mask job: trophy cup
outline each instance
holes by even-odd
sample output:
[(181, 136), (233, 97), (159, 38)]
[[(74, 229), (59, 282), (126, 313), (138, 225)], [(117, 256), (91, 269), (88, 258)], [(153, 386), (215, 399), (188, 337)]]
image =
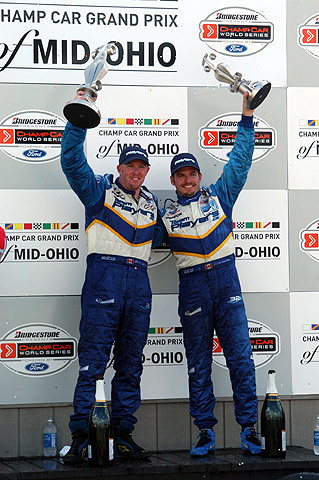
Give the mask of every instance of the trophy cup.
[(234, 93), (239, 91), (243, 96), (247, 90), (249, 95), (247, 101), (247, 107), (252, 110), (258, 107), (264, 100), (267, 96), (271, 88), (271, 83), (265, 80), (259, 81), (248, 81), (242, 78), (242, 73), (236, 72), (233, 76), (228, 69), (228, 65), (220, 62), (216, 67), (211, 61), (216, 59), (216, 55), (212, 52), (211, 54), (207, 54), (203, 57), (202, 64), (206, 72), (214, 71), (215, 76), (218, 81), (230, 84), (230, 91)]
[(67, 102), (63, 110), (64, 115), (73, 125), (84, 129), (89, 128), (94, 128), (100, 123), (101, 117), (100, 112), (93, 99), (97, 97), (97, 91), (102, 89), (101, 79), (107, 74), (108, 70), (106, 59), (107, 54), (113, 55), (116, 51), (116, 47), (114, 42), (111, 42), (103, 46), (97, 48), (92, 55), (93, 61), (85, 70), (85, 83), (77, 88), (77, 91), (84, 91), (84, 96), (78, 99)]

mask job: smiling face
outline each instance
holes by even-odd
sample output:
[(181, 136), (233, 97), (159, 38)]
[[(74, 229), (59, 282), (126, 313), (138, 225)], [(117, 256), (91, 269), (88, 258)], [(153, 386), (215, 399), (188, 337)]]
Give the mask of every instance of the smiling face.
[(119, 173), (119, 181), (122, 186), (127, 190), (134, 191), (138, 194), (147, 174), (149, 170), (147, 163), (142, 160), (136, 159), (138, 160), (134, 160), (127, 164), (123, 164), (116, 166)]
[(188, 197), (192, 197), (199, 191), (202, 174), (196, 169), (192, 167), (187, 166), (179, 169), (175, 172), (173, 176), (170, 177), (171, 182), (176, 188), (178, 194), (182, 196)]

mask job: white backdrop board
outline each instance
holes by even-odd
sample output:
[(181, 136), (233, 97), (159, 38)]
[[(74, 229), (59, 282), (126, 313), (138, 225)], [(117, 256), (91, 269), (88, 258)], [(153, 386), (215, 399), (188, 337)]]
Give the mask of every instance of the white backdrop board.
[(7, 238), (7, 250), (1, 259), (0, 278), (0, 296), (39, 295), (79, 295), (84, 278), (85, 260), (86, 256), (84, 234), (84, 214), (81, 204), (72, 191), (66, 190), (18, 190), (0, 190), (1, 217), (0, 224), (5, 229)]
[(13, 2), (1, 3), (1, 22), (6, 32), (1, 62), (0, 81), (10, 82), (24, 71), (23, 81), (29, 83), (81, 83), (80, 76), (90, 59), (90, 52), (99, 46), (112, 41), (117, 41), (118, 52), (108, 60), (111, 71), (106, 83), (128, 85), (199, 85), (204, 86), (208, 83), (218, 84), (212, 75), (209, 81), (201, 64), (204, 54), (216, 49), (222, 62), (228, 57), (234, 72), (243, 70), (245, 76), (254, 80), (257, 71), (265, 80), (270, 76), (275, 86), (282, 86), (286, 84), (285, 29), (286, 1), (270, 0), (265, 4), (261, 1), (247, 0), (238, 8), (229, 0), (213, 4), (207, 1), (198, 3), (195, 9), (193, 4), (185, 1), (129, 0), (115, 2), (110, 6), (98, 3), (88, 6), (86, 1), (81, 0), (72, 5), (59, 0), (37, 3), (27, 0), (24, 4)]

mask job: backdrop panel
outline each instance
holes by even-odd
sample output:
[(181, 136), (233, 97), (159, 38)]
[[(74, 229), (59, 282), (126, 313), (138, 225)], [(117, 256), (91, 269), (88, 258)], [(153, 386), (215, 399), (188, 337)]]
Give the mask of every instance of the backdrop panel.
[(292, 366), (292, 380), (293, 394), (318, 394), (318, 373), (319, 351), (319, 327), (317, 315), (319, 296), (318, 292), (293, 292), (290, 299), (291, 309), (291, 334)]
[(110, 73), (106, 83), (128, 85), (207, 85), (207, 76), (201, 64), (203, 56), (213, 50), (218, 52), (218, 62), (229, 58), (233, 73), (241, 70), (244, 77), (254, 80), (269, 78), (275, 86), (284, 86), (286, 82), (285, 24), (286, 0), (268, 0), (267, 5), (260, 1), (247, 0), (238, 7), (230, 0), (213, 4), (207, 1), (198, 3), (195, 10), (191, 3), (185, 1), (133, 0), (120, 1), (111, 5), (97, 4), (88, 6), (86, 1), (81, 0), (74, 5), (67, 5), (60, 0), (37, 3), (28, 0), (23, 4), (16, 2), (5, 2), (1, 4), (1, 24), (6, 33), (3, 42), (4, 49), (1, 56), (0, 82), (82, 84), (83, 72), (90, 59), (90, 54), (94, 49), (111, 41), (116, 41), (118, 49), (116, 54), (108, 58)]

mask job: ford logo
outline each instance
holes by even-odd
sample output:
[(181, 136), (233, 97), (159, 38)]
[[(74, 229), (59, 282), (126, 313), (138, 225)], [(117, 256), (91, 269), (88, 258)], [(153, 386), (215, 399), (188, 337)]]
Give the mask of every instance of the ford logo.
[(35, 372), (43, 371), (49, 368), (50, 367), (46, 364), (42, 363), (33, 363), (26, 365), (26, 367), (25, 367), (28, 371)]
[(237, 44), (232, 44), (225, 47), (228, 52), (235, 53), (241, 53), (246, 51), (247, 49), (247, 47), (243, 45)]
[(23, 152), (23, 155), (28, 158), (40, 158), (45, 156), (46, 154), (46, 152), (42, 150), (36, 149), (28, 149)]

